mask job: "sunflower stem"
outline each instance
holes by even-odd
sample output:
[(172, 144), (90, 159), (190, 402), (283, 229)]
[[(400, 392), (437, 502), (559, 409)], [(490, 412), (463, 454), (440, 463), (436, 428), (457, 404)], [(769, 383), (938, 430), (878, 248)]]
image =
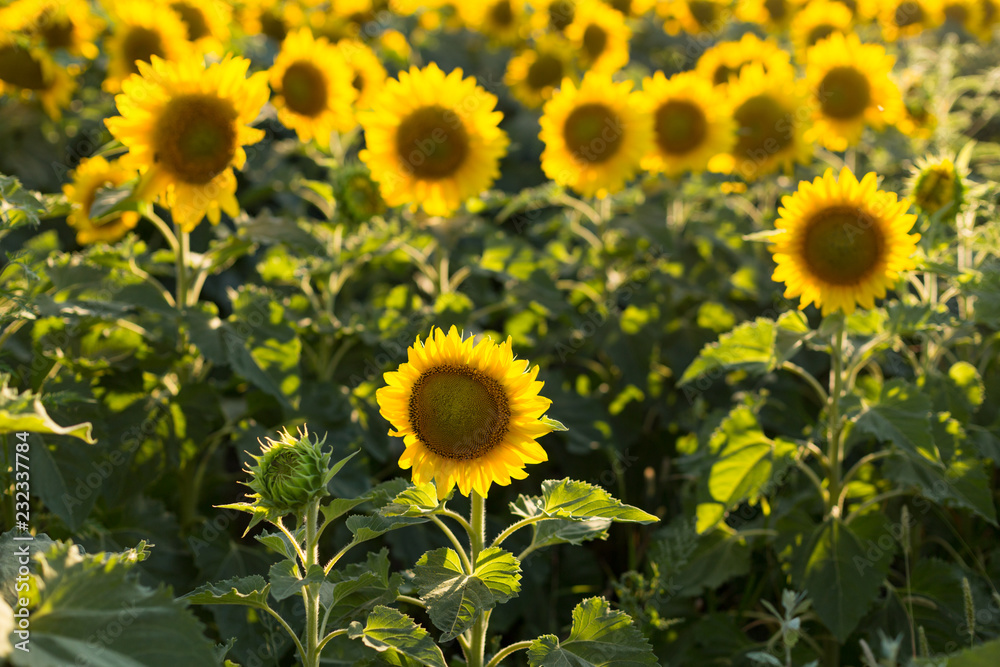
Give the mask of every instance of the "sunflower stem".
[(178, 309), (183, 312), (187, 306), (188, 283), (187, 268), (187, 256), (190, 251), (190, 237), (189, 233), (181, 230), (175, 222), (174, 226), (178, 241), (177, 250), (175, 254), (176, 264), (176, 291), (175, 302)]
[[(304, 662), (306, 667), (319, 667), (321, 649), (319, 637), (319, 614), (320, 610), (319, 591), (319, 584), (310, 584), (302, 588), (303, 599), (306, 613), (306, 637)], [(303, 569), (303, 576), (308, 577), (310, 568), (318, 562), (318, 541), (319, 533), (318, 529), (319, 499), (313, 499), (306, 508), (305, 525), (306, 530)]]
[(827, 508), (829, 516), (838, 517), (840, 513), (841, 479), (841, 470), (843, 457), (840, 406), (843, 390), (843, 349), (845, 330), (845, 318), (843, 314), (837, 314), (837, 325), (832, 337), (830, 386), (828, 408), (828, 455), (830, 476), (827, 500)]
[[(472, 527), (471, 540), (471, 567), (474, 568), (480, 553), (484, 549), (485, 539), (485, 499), (474, 489), (471, 494), (471, 507), (470, 522)], [(483, 667), (484, 662), (488, 615), (483, 612), (472, 627), (472, 634), (468, 656), (468, 667)]]

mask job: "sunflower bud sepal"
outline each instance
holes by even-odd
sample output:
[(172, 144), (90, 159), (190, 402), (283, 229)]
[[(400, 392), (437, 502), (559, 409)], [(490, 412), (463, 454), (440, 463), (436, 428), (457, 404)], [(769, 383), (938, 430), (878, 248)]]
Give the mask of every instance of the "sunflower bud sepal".
[(264, 438), (261, 455), (251, 455), (256, 464), (245, 470), (250, 476), (249, 482), (244, 482), (254, 493), (246, 494), (252, 501), (216, 506), (221, 508), (247, 512), (253, 515), (244, 536), (255, 526), (263, 521), (275, 523), (282, 517), (289, 514), (301, 515), (309, 504), (330, 495), (327, 485), (358, 452), (356, 451), (330, 466), (331, 452), (321, 451), (326, 438), (310, 436), (307, 429), (302, 427), (294, 437), (286, 429), (279, 433), (279, 439)]

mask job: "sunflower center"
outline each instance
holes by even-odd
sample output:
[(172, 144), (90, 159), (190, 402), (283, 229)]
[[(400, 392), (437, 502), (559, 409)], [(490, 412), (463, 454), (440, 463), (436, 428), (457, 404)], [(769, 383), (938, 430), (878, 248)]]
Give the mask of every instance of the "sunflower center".
[(155, 160), (162, 162), (167, 169), (182, 181), (192, 184), (207, 184), (231, 163), (236, 151), (237, 130), (236, 123), (237, 114), (232, 103), (210, 94), (189, 94), (177, 97), (168, 102), (156, 124), (154, 132), (156, 152)]
[(403, 162), (417, 177), (427, 179), (441, 179), (452, 175), (462, 166), (468, 155), (470, 147), (469, 137), (461, 120), (455, 112), (439, 106), (427, 106), (414, 111), (401, 122), (397, 131), (396, 142), (397, 154)]
[(363, 92), (365, 83), (364, 78), (360, 73), (356, 73), (352, 80), (352, 87), (359, 93)]
[(765, 0), (764, 7), (773, 21), (781, 21), (788, 15), (788, 7), (785, 0)]
[(477, 370), (462, 366), (445, 365), (426, 370), (415, 382), (409, 403), (409, 419), (414, 432), (422, 443), (433, 453), (450, 459), (465, 460), (479, 458), (501, 443), (506, 434), (511, 413), (507, 395), (502, 385), (496, 380)]
[(954, 3), (946, 6), (944, 12), (946, 19), (947, 20), (959, 25), (964, 25), (968, 19), (968, 10), (961, 4)]
[(287, 35), (287, 26), (283, 18), (273, 10), (267, 10), (261, 14), (260, 19), (262, 31), (266, 36), (277, 42), (283, 41)]
[(74, 26), (69, 20), (61, 19), (57, 19), (50, 16), (45, 16), (42, 20), (40, 32), (49, 48), (69, 48), (73, 43), (73, 36)]
[(584, 49), (591, 60), (596, 60), (604, 51), (606, 47), (608, 39), (607, 33), (599, 26), (595, 24), (591, 24), (584, 30), (583, 41), (583, 45)]
[(706, 26), (716, 19), (716, 8), (715, 3), (704, 0), (695, 0), (688, 3), (689, 11), (697, 23), (702, 27)]
[(714, 85), (728, 84), (730, 76), (737, 74), (740, 68), (731, 68), (726, 65), (719, 65), (715, 70), (713, 74), (713, 81)]
[(804, 241), (804, 257), (809, 271), (822, 280), (837, 285), (848, 285), (855, 284), (866, 276), (880, 260), (883, 249), (883, 238), (874, 220), (864, 212), (854, 207), (836, 207), (818, 212), (809, 222)]
[(609, 3), (612, 7), (627, 17), (631, 14), (631, 10), (632, 0), (613, 0)]
[(572, 23), (575, 17), (575, 8), (572, 2), (565, 0), (555, 0), (548, 5), (549, 23), (551, 27), (560, 32), (564, 31), (566, 27)]
[(0, 47), (0, 80), (28, 90), (43, 90), (48, 88), (52, 82), (46, 82), (42, 65), (28, 50), (15, 46)]
[(317, 116), (327, 108), (328, 93), (326, 80), (322, 72), (314, 64), (299, 60), (288, 67), (282, 77), (282, 94), (289, 109), (295, 113), (309, 117)]
[(789, 117), (789, 113), (779, 102), (769, 95), (764, 94), (749, 98), (736, 109), (733, 115), (739, 126), (738, 139), (734, 154), (747, 156), (752, 159), (762, 159), (779, 152), (791, 145), (793, 140), (791, 126), (793, 121)]
[(188, 39), (192, 41), (197, 40), (203, 37), (210, 35), (210, 31), (206, 19), (202, 10), (185, 2), (175, 2), (170, 5), (173, 10), (177, 13), (185, 24), (187, 28)]
[(571, 112), (565, 122), (563, 129), (564, 138), (567, 148), (578, 161), (594, 164), (604, 163), (615, 155), (623, 143), (624, 135), (621, 118), (610, 108), (601, 103), (590, 103), (578, 107)]
[(915, 197), (922, 208), (931, 213), (936, 212), (952, 201), (955, 195), (955, 181), (953, 173), (945, 168), (936, 167), (926, 170), (920, 179), (915, 193)]
[(671, 154), (680, 154), (687, 153), (701, 144), (707, 134), (707, 123), (704, 113), (697, 105), (687, 101), (674, 100), (666, 103), (659, 107), (655, 114), (655, 127), (657, 143), (664, 152)]
[(846, 119), (853, 118), (863, 113), (871, 101), (871, 94), (870, 85), (866, 76), (854, 67), (834, 67), (824, 76), (819, 86), (819, 94), (822, 111), (826, 116), (839, 119)]
[(896, 9), (894, 15), (894, 21), (897, 27), (901, 28), (920, 23), (924, 20), (924, 13), (922, 8), (918, 2), (910, 1), (906, 1), (899, 4)]
[(828, 37), (836, 31), (834, 26), (827, 24), (819, 24), (821, 25), (814, 26), (807, 36), (807, 44), (811, 46)]
[(489, 14), (490, 20), (495, 26), (506, 27), (512, 24), (514, 19), (514, 14), (510, 4), (509, 0), (501, 0), (497, 2), (490, 8)]
[(557, 57), (550, 54), (540, 54), (535, 61), (529, 66), (526, 78), (528, 85), (535, 90), (541, 90), (551, 86), (555, 86), (559, 84), (563, 76), (563, 62)]
[(165, 50), (160, 32), (140, 26), (133, 26), (125, 36), (122, 46), (123, 55), (132, 73), (139, 73), (138, 67), (135, 65), (136, 61), (151, 62), (151, 56), (155, 55), (159, 57), (165, 57)]

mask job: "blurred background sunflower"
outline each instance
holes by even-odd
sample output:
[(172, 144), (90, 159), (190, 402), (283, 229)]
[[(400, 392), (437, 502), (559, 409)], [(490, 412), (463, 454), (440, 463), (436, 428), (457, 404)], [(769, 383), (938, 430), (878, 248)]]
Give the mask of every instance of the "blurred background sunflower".
[(540, 108), (553, 94), (564, 78), (577, 79), (574, 63), (574, 48), (562, 35), (543, 35), (530, 47), (526, 48), (509, 59), (504, 78), (504, 82), (513, 96), (525, 106), (531, 108)]
[(132, 210), (99, 218), (91, 218), (91, 211), (98, 193), (103, 188), (120, 186), (137, 177), (137, 171), (124, 167), (116, 162), (109, 162), (99, 155), (89, 158), (84, 158), (70, 175), (71, 181), (63, 186), (63, 191), (72, 210), (67, 216), (67, 223), (77, 231), (76, 238), (81, 245), (96, 243), (101, 241), (111, 243), (117, 241), (137, 225), (140, 215)]
[(565, 29), (565, 34), (577, 50), (581, 67), (589, 71), (613, 73), (625, 66), (629, 60), (629, 41), (632, 32), (627, 25), (623, 14), (597, 0), (582, 0), (577, 6), (574, 21)]
[(106, 91), (114, 93), (120, 91), (122, 81), (128, 77), (139, 72), (136, 62), (150, 63), (153, 55), (168, 61), (175, 61), (187, 55), (195, 53), (194, 45), (187, 40), (188, 30), (178, 14), (165, 5), (147, 0), (116, 0), (110, 7), (110, 35), (105, 42), (105, 49), (108, 59), (107, 71), (103, 86)]

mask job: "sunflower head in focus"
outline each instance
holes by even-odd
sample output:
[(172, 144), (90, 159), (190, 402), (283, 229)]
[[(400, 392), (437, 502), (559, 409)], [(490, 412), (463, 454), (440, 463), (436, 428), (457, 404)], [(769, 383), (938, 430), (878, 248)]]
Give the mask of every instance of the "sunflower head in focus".
[(551, 97), (564, 78), (576, 79), (573, 47), (566, 39), (558, 35), (543, 35), (533, 46), (522, 51), (509, 60), (504, 80), (514, 97), (529, 108), (539, 108)]
[(821, 308), (823, 316), (839, 310), (851, 315), (857, 306), (874, 308), (874, 298), (882, 298), (898, 279), (901, 272), (915, 267), (913, 256), (920, 234), (909, 234), (917, 216), (906, 213), (910, 203), (905, 199), (897, 201), (897, 194), (878, 190), (876, 173), (869, 173), (860, 181), (845, 167), (836, 179), (831, 168), (812, 182), (802, 181), (794, 194), (783, 197), (775, 227), (783, 233), (774, 236), (770, 250), (776, 263), (773, 279), (786, 285), (785, 296), (789, 298), (800, 296), (800, 310), (812, 302)]
[(652, 118), (643, 111), (639, 95), (631, 91), (632, 81), (613, 82), (609, 74), (587, 73), (579, 87), (567, 79), (543, 108), (540, 137), (545, 145), (541, 158), (541, 165), (545, 174), (558, 184), (568, 186), (584, 195), (602, 198), (621, 190), (638, 169), (640, 161), (653, 140)]
[(62, 50), (92, 60), (98, 56), (99, 51), (95, 42), (104, 28), (104, 22), (93, 10), (90, 4), (85, 0), (17, 0), (0, 10), (0, 26), (10, 32), (19, 32), (29, 37), (32, 41), (50, 51)]
[(204, 52), (212, 52), (223, 53), (225, 44), (229, 41), (232, 18), (231, 4), (219, 0), (170, 0), (166, 5), (178, 15), (185, 26), (187, 39)]
[(398, 79), (390, 79), (374, 101), (371, 110), (357, 114), (365, 134), (366, 148), (359, 154), (379, 184), (385, 201), (391, 206), (409, 204), (413, 210), (419, 206), (430, 215), (446, 216), (457, 210), (465, 200), (489, 188), (499, 174), (499, 162), (505, 153), (510, 140), (498, 126), (503, 114), (494, 110), (497, 98), (477, 85), (474, 77), (464, 78), (462, 70), (457, 69), (446, 75), (434, 62), (423, 69), (412, 68), (399, 74)]
[(810, 121), (799, 112), (806, 107), (806, 98), (802, 85), (794, 79), (791, 73), (766, 72), (760, 63), (743, 66), (738, 79), (728, 86), (729, 103), (737, 128), (737, 140), (729, 154), (717, 156), (710, 161), (710, 170), (726, 173), (737, 173), (749, 182), (780, 168), (790, 171), (795, 163), (807, 163), (812, 157), (813, 147), (805, 138)]
[(462, 494), (469, 495), (474, 491), (485, 497), (492, 484), (508, 485), (511, 479), (525, 479), (525, 465), (547, 461), (547, 454), (536, 440), (554, 429), (542, 418), (552, 401), (538, 395), (544, 384), (536, 379), (539, 369), (513, 357), (511, 339), (499, 344), (487, 337), (474, 344), (473, 338), (463, 338), (453, 326), (447, 334), (437, 327), (423, 343), (419, 338), (408, 350), (408, 361), (384, 375), (387, 385), (375, 392), (381, 413), (391, 424), (390, 436), (402, 437), (406, 448), (399, 460), (400, 468), (411, 469), (414, 483), (435, 482), (439, 499), (445, 498), (456, 485)]
[(588, 71), (612, 73), (616, 72), (629, 62), (629, 41), (632, 32), (627, 25), (623, 14), (597, 0), (582, 0), (577, 6), (574, 21), (565, 29), (565, 34), (577, 50), (581, 66)]
[(170, 209), (174, 220), (184, 231), (191, 231), (206, 214), (214, 225), (220, 218), (220, 209), (231, 216), (238, 215), (239, 207), (235, 197), (236, 181), (232, 168), (242, 168), (247, 158), (243, 146), (258, 142), (264, 136), (264, 131), (250, 127), (269, 97), (266, 72), (260, 72), (247, 77), (250, 61), (244, 58), (228, 56), (220, 62), (206, 66), (200, 57), (190, 57), (178, 62), (168, 62), (153, 55), (151, 64), (139, 63), (140, 75), (134, 75), (123, 83), (123, 93), (115, 97), (120, 116), (105, 120), (110, 133), (129, 150), (119, 161), (123, 167), (136, 168), (143, 174), (138, 196), (145, 198), (158, 197), (161, 204)]
[(366, 110), (371, 108), (373, 102), (384, 85), (387, 78), (387, 72), (381, 61), (372, 49), (366, 44), (358, 40), (342, 40), (335, 45), (341, 53), (343, 60), (351, 71), (351, 84), (358, 94), (354, 104), (355, 110)]
[(908, 181), (908, 190), (913, 201), (919, 209), (928, 215), (939, 214), (941, 218), (952, 219), (959, 211), (964, 202), (966, 189), (963, 172), (950, 157), (921, 158), (916, 161), (912, 174)]
[(889, 77), (896, 58), (886, 54), (884, 46), (877, 44), (862, 44), (856, 35), (835, 33), (809, 49), (807, 53), (806, 81), (814, 101), (813, 126), (806, 138), (811, 141), (818, 141), (831, 150), (840, 151), (859, 142), (865, 125), (880, 128), (896, 119), (901, 112), (902, 100), (899, 90)]
[(944, 18), (941, 6), (940, 0), (870, 0), (876, 9), (878, 21), (881, 27), (883, 38), (888, 41), (895, 41), (899, 39), (916, 35), (926, 30), (932, 29), (940, 25)]
[(698, 35), (704, 33), (719, 33), (732, 18), (733, 14), (730, 0), (670, 0), (657, 4), (657, 12), (665, 19), (664, 28), (668, 34), (673, 35), (683, 32), (693, 35)]
[(535, 30), (541, 33), (550, 33), (563, 34), (567, 27), (574, 21), (577, 9), (578, 0), (530, 0), (532, 11), (532, 25)]
[(737, 9), (736, 15), (740, 20), (761, 25), (768, 33), (780, 33), (787, 29), (802, 5), (802, 0), (742, 0), (736, 3)]
[(647, 112), (653, 118), (654, 140), (642, 160), (641, 165), (643, 169), (675, 176), (688, 172), (705, 171), (712, 156), (731, 151), (736, 139), (736, 127), (724, 96), (711, 83), (693, 72), (678, 73), (668, 79), (658, 71), (653, 77), (644, 79), (641, 97)]
[(805, 61), (805, 55), (808, 49), (835, 33), (847, 34), (851, 32), (854, 18), (851, 10), (839, 1), (833, 0), (813, 0), (793, 17), (790, 27), (791, 37), (796, 49), (797, 58), (801, 61)]
[(104, 43), (108, 59), (107, 75), (102, 87), (109, 92), (120, 92), (122, 82), (131, 75), (139, 73), (137, 62), (150, 63), (153, 55), (168, 61), (176, 61), (195, 52), (195, 48), (187, 39), (187, 29), (180, 16), (166, 5), (149, 0), (119, 0), (111, 5), (111, 34)]
[(515, 45), (522, 41), (527, 27), (527, 14), (524, 0), (489, 0), (485, 2), (466, 2), (459, 5), (464, 20), (468, 28), (485, 36), (494, 44), (505, 45)]
[(120, 186), (137, 177), (137, 171), (123, 167), (117, 163), (110, 163), (100, 156), (83, 159), (71, 175), (71, 182), (63, 186), (63, 191), (72, 209), (67, 218), (67, 223), (77, 231), (76, 241), (82, 245), (90, 244), (102, 241), (111, 243), (120, 239), (139, 222), (139, 214), (133, 211), (128, 211), (112, 216), (107, 219), (91, 219), (91, 208), (99, 191), (104, 188)]
[(0, 35), (0, 96), (4, 95), (23, 100), (38, 100), (48, 115), (55, 120), (61, 118), (61, 111), (69, 105), (76, 87), (73, 73), (69, 68), (59, 65), (46, 49), (27, 45), (22, 38)]
[(744, 67), (757, 62), (766, 74), (794, 78), (794, 71), (789, 54), (772, 39), (763, 40), (752, 33), (746, 33), (737, 41), (721, 42), (705, 50), (696, 62), (695, 71), (704, 78), (724, 90), (728, 87), (730, 81), (737, 78)]
[(302, 28), (289, 34), (268, 73), (270, 84), (275, 93), (273, 103), (278, 111), (278, 117), (282, 124), (294, 130), (303, 142), (315, 140), (321, 147), (328, 148), (332, 131), (345, 132), (356, 126), (352, 105), (357, 96), (357, 90), (352, 83), (355, 74), (347, 64), (339, 49), (324, 38), (314, 38), (309, 28)]

